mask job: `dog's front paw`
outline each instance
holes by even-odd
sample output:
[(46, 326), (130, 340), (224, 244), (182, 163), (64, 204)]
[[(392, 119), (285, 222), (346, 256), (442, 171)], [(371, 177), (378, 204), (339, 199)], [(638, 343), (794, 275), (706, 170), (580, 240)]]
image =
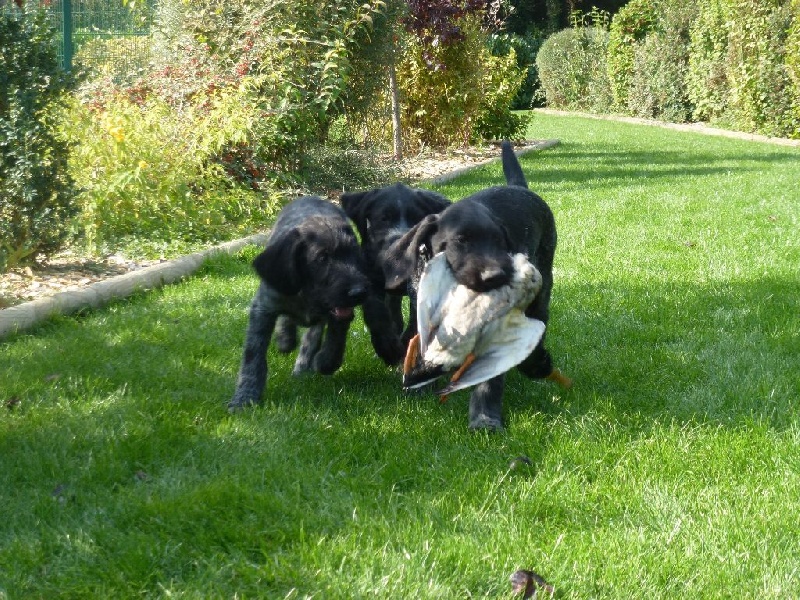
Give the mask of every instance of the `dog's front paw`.
[(295, 363), (292, 371), (292, 375), (296, 377), (303, 376), (313, 371), (314, 367), (312, 363), (308, 361), (298, 359)]
[(254, 390), (246, 388), (238, 388), (233, 397), (227, 404), (227, 408), (230, 413), (234, 413), (239, 412), (250, 407), (259, 405), (261, 402), (260, 394)]
[(343, 361), (343, 356), (338, 352), (327, 352), (324, 347), (322, 350), (317, 353), (313, 360), (313, 366), (315, 371), (323, 375), (331, 375), (340, 367)]
[(469, 428), (472, 431), (484, 431), (497, 432), (505, 430), (501, 419), (484, 414), (480, 414), (475, 416), (470, 419)]

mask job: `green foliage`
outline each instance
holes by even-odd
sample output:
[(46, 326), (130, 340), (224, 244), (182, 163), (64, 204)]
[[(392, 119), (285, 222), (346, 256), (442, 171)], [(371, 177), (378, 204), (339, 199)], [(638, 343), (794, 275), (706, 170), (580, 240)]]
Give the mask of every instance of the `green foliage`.
[(726, 26), (726, 17), (722, 0), (698, 0), (698, 15), (691, 29), (691, 38), (689, 60), (689, 71), (687, 77), (687, 95), (694, 106), (693, 118), (703, 121), (712, 121), (726, 113), (728, 98), (728, 88), (726, 63), (728, 46), (728, 34)]
[(275, 214), (277, 201), (257, 166), (240, 162), (238, 166), (250, 169), (250, 190), (241, 185), (244, 174), (236, 172), (232, 154), (236, 148), (247, 147), (253, 132), (259, 129), (257, 98), (244, 86), (238, 89), (223, 89), (212, 95), (198, 96), (180, 110), (155, 96), (137, 103), (124, 96), (111, 96), (102, 107), (91, 109), (76, 102), (64, 126), (67, 134), (76, 144), (71, 160), (71, 170), (83, 191), (80, 197), (79, 233), (89, 250), (111, 247), (129, 237), (151, 237), (155, 239), (211, 240), (240, 226), (255, 227)]
[(684, 83), (687, 57), (674, 42), (675, 38), (661, 33), (652, 33), (647, 36), (643, 42), (635, 47), (633, 70), (630, 78), (627, 101), (627, 111), (634, 116), (645, 118), (653, 118), (676, 122), (688, 121), (692, 113), (691, 106), (686, 95)]
[(76, 212), (73, 183), (67, 169), (68, 145), (54, 133), (53, 118), (73, 81), (59, 68), (52, 31), (43, 12), (29, 7), (34, 4), (29, 2), (24, 10), (3, 11), (0, 15), (0, 273), (18, 264), (49, 256), (62, 247), (69, 235), (69, 220)]
[(524, 35), (509, 33), (496, 33), (489, 36), (488, 42), (491, 53), (495, 56), (507, 56), (513, 49), (517, 60), (517, 66), (525, 72), (525, 77), (517, 93), (512, 101), (511, 108), (519, 110), (529, 109), (540, 100), (540, 85), (538, 73), (536, 66), (536, 57), (542, 44), (546, 38), (545, 34), (540, 31), (532, 30)]
[[(389, 139), (384, 124), (389, 118), (388, 96), (387, 92), (390, 65), (399, 51), (396, 47), (396, 30), (401, 19), (407, 13), (407, 6), (403, 0), (388, 0), (385, 8), (373, 15), (371, 27), (359, 29), (355, 34), (352, 49), (348, 81), (341, 100), (344, 113), (352, 133), (358, 132), (362, 135), (352, 135), (353, 139), (368, 145), (374, 142), (381, 142), (383, 138)], [(380, 122), (381, 126), (376, 126), (376, 122)]]
[(793, 65), (797, 63), (797, 29), (798, 13), (787, 0), (772, 0), (765, 2), (750, 0), (699, 0), (699, 18), (692, 29), (689, 87), (689, 96), (695, 103), (695, 117), (712, 121), (740, 130), (780, 136), (800, 136), (800, 120), (797, 107), (799, 95), (796, 74)]
[(516, 56), (512, 53), (505, 57), (493, 57), (485, 42), (485, 37), (476, 19), (467, 16), (459, 24), (464, 38), (452, 44), (424, 46), (415, 39), (408, 39), (403, 56), (397, 68), (403, 103), (402, 119), (407, 144), (438, 147), (468, 144), (477, 137), (488, 135), (500, 137), (518, 137), (524, 122), (510, 112), (511, 101), (519, 89), (526, 74), (516, 66)]
[(636, 43), (644, 39), (647, 34), (655, 28), (658, 17), (658, 5), (657, 0), (630, 0), (613, 18), (610, 28), (608, 44), (607, 63), (608, 76), (610, 80), (611, 90), (615, 107), (624, 109), (626, 105), (636, 58), (635, 47)]
[[(792, 111), (794, 122), (800, 122), (800, 0), (793, 0), (791, 5), (793, 13), (793, 17), (786, 42), (786, 64), (788, 75), (790, 79), (790, 96), (792, 99)], [(792, 137), (800, 137), (800, 127), (796, 127)]]
[(344, 110), (352, 61), (370, 40), (373, 18), (384, 6), (383, 1), (336, 3), (320, 0), (304, 4), (283, 0), (257, 4), (244, 0), (230, 2), (166, 0), (158, 5), (152, 68), (135, 79), (121, 80), (115, 72), (93, 80), (81, 89), (81, 104), (73, 107), (72, 121), (64, 126), (78, 147), (71, 166), (83, 190), (78, 231), (89, 250), (128, 246), (131, 239), (159, 240), (169, 244), (210, 240), (262, 226), (273, 217), (280, 201), (273, 188), (306, 188), (303, 175), (314, 179), (307, 184), (331, 188), (370, 169), (344, 168), (336, 155), (324, 166), (316, 149), (327, 136), (331, 122)]
[(146, 70), (150, 56), (150, 38), (142, 35), (117, 35), (111, 36), (87, 35), (84, 42), (80, 43), (73, 59), (75, 66), (88, 77), (95, 79), (106, 77), (114, 81), (129, 81), (140, 75)]
[(256, 4), (242, 0), (223, 2), (216, 0), (205, 0), (192, 4), (183, 18), (181, 29), (190, 35), (194, 42), (208, 48), (215, 70), (238, 77), (254, 75), (261, 86), (258, 93), (270, 107), (275, 123), (273, 140), (265, 139), (261, 142), (264, 147), (274, 145), (277, 155), (286, 154), (288, 164), (293, 159), (292, 152), (301, 154), (304, 146), (323, 137), (331, 119), (342, 112), (351, 70), (351, 62), (372, 26), (373, 18), (386, 8), (383, 0), (338, 2), (319, 0), (302, 3), (285, 0)]
[(523, 137), (531, 118), (530, 113), (515, 113), (510, 110), (524, 82), (523, 72), (518, 66), (515, 52), (512, 48), (506, 57), (489, 55), (485, 56), (486, 64), (483, 101), (476, 117), (473, 137), (482, 140), (518, 139)]
[(591, 26), (565, 29), (555, 33), (546, 39), (538, 54), (536, 61), (539, 75), (548, 106), (574, 110), (604, 111), (610, 107), (610, 91), (604, 63), (608, 41), (608, 32), (601, 27)]
[(728, 19), (728, 80), (731, 97), (728, 115), (736, 128), (745, 131), (755, 131), (770, 135), (800, 134), (800, 123), (792, 120), (791, 109), (793, 103), (791, 82), (785, 65), (787, 33), (791, 24), (791, 13), (787, 0), (727, 0)]
[(634, 57), (633, 67), (628, 79), (626, 109), (635, 116), (678, 122), (688, 121), (692, 113), (692, 106), (688, 97), (686, 81), (689, 67), (690, 28), (696, 17), (695, 0), (674, 0), (659, 7), (658, 22), (644, 38), (633, 45)]

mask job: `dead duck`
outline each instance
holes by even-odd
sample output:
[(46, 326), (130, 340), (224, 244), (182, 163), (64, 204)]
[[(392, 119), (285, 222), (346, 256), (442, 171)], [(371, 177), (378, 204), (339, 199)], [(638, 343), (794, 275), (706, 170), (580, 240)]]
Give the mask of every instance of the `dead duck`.
[(545, 325), (542, 321), (525, 316), (524, 311), (542, 287), (542, 276), (523, 253), (513, 255), (514, 274), (509, 285), (485, 292), (476, 292), (456, 281), (443, 253), (439, 253), (428, 261), (421, 276), (417, 292), (417, 317), (419, 333), (410, 341), (404, 364), (403, 385), (405, 389), (415, 389), (430, 383), (445, 373), (455, 371), (449, 384), (438, 392), (444, 402), (447, 394), (488, 380), (507, 371), (521, 362), (529, 355), (544, 334)]

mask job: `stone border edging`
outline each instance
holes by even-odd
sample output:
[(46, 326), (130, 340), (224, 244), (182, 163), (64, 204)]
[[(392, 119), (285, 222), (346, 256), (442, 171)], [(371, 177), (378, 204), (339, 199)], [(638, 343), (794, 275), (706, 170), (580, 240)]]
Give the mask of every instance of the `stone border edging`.
[(599, 120), (618, 121), (633, 124), (654, 126), (686, 132), (725, 137), (749, 141), (755, 141), (793, 147), (800, 147), (800, 140), (796, 140), (785, 138), (772, 137), (764, 135), (716, 128), (699, 123), (674, 123), (663, 121), (617, 115), (607, 115), (579, 112), (574, 112), (543, 108), (535, 108), (533, 112), (558, 116), (574, 116)]
[[(501, 160), (499, 154), (497, 157), (491, 158), (435, 177), (420, 180), (416, 183), (430, 185), (439, 185), (450, 181), (476, 168), (482, 167)], [(515, 150), (515, 154), (520, 157), (534, 150), (543, 150), (558, 145), (561, 141), (557, 139), (547, 139), (525, 147), (519, 150)]]
[(127, 297), (135, 292), (158, 288), (166, 284), (175, 282), (195, 272), (207, 257), (222, 252), (231, 254), (250, 244), (265, 244), (268, 234), (261, 233), (221, 244), (208, 249), (97, 282), (79, 290), (61, 292), (49, 297), (45, 297), (0, 310), (0, 339), (10, 334), (19, 332), (58, 314), (70, 314), (87, 307), (96, 308), (114, 299)]
[[(96, 308), (112, 300), (127, 297), (135, 292), (153, 289), (178, 281), (195, 272), (207, 257), (220, 252), (231, 254), (249, 244), (264, 245), (269, 233), (261, 233), (221, 244), (208, 249), (97, 282), (79, 290), (62, 292), (0, 310), (0, 340), (8, 335), (27, 329), (57, 314), (70, 314), (86, 308)], [(500, 160), (496, 157), (432, 178), (422, 180), (418, 183), (437, 184), (449, 181), (473, 169)], [(559, 140), (551, 138), (516, 151), (518, 157), (534, 150), (540, 150), (557, 145)]]

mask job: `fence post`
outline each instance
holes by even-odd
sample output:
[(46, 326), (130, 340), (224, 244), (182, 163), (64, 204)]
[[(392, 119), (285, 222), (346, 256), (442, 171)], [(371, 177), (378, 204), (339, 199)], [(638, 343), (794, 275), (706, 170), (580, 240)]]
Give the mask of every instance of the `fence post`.
[(63, 43), (63, 67), (65, 71), (70, 71), (72, 67), (73, 49), (73, 34), (72, 11), (72, 0), (62, 0)]

